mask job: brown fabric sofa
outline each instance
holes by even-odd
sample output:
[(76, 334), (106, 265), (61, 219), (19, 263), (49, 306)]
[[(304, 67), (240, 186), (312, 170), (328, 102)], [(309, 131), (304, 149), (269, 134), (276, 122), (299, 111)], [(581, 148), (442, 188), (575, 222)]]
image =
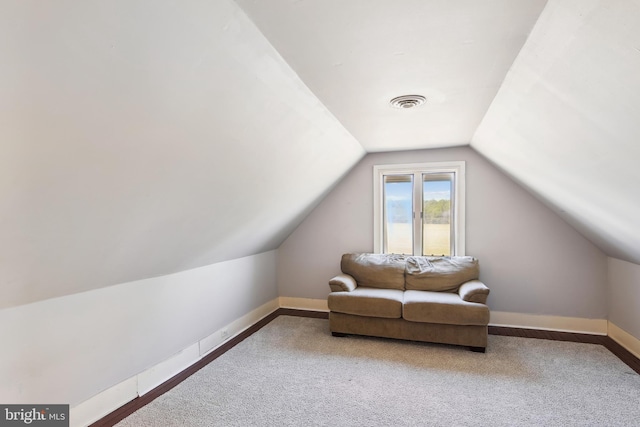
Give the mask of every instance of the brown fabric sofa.
[(472, 257), (428, 257), (387, 254), (343, 254), (341, 262), (342, 274), (330, 279), (331, 292), (328, 298), (330, 329), (334, 337), (352, 334), (451, 344), (468, 346), (474, 351), (484, 352), (487, 345), (488, 326), (490, 310), (486, 304), (489, 288), (479, 281), (479, 261)]

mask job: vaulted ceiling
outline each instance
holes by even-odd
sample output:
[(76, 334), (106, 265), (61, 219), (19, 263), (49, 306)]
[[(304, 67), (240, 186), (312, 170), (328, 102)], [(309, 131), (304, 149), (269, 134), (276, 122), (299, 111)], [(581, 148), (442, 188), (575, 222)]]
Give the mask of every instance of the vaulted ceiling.
[[(236, 0), (317, 97), (369, 152), (448, 146), (469, 144), (543, 201), (609, 255), (640, 264), (640, 174), (637, 166), (640, 154), (640, 2), (563, 0), (491, 1), (358, 0), (344, 1)], [(393, 96), (418, 93), (428, 97), (425, 106), (405, 111), (391, 109), (388, 102)]]
[[(468, 145), (471, 139), (544, 6), (545, 0), (494, 1), (458, 0), (454, 1), (414, 0), (325, 0), (319, 1), (261, 0), (236, 0), (261, 31), (311, 90), (369, 152)], [(395, 96), (419, 94), (429, 99), (421, 109), (401, 111), (390, 107), (389, 100)]]
[[(608, 254), (640, 264), (640, 204), (637, 196), (640, 125), (640, 1), (440, 0), (244, 0), (186, 1), (118, 0), (107, 2), (8, 0), (0, 5), (0, 287), (3, 291), (0, 308), (188, 269), (276, 248), (314, 206), (367, 152), (470, 145), (557, 211)], [(427, 104), (415, 109), (397, 110), (387, 104), (391, 97), (415, 93), (427, 96)]]

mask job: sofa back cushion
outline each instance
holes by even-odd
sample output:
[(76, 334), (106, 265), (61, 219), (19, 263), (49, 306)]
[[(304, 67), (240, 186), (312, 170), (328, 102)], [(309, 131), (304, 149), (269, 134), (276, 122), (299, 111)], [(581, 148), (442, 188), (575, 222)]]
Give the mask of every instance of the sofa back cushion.
[(390, 289), (404, 290), (405, 282), (405, 264), (406, 256), (393, 254), (371, 254), (363, 253), (361, 254), (351, 253), (342, 255), (341, 268), (343, 273), (351, 275), (356, 281), (359, 286)]
[(411, 256), (406, 258), (405, 274), (406, 286), (406, 290), (419, 290), (455, 292), (462, 283), (479, 278), (479, 265), (478, 260), (473, 257), (468, 256), (460, 257), (431, 257)]

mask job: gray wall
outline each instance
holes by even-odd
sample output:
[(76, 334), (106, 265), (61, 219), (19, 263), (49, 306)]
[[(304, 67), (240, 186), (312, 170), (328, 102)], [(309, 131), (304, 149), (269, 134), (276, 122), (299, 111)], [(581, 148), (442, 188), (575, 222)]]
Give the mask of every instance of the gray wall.
[(342, 252), (373, 250), (373, 165), (386, 164), (462, 160), (466, 161), (466, 253), (480, 259), (481, 277), (491, 288), (489, 303), (492, 310), (512, 312), (590, 318), (606, 318), (607, 310), (606, 296), (607, 257), (558, 216), (469, 147), (368, 154), (352, 171), (299, 226), (279, 248), (277, 275), (280, 296), (325, 299), (329, 292), (328, 279), (339, 272), (339, 262)]
[(639, 339), (640, 339), (640, 265), (613, 258), (609, 258), (608, 280), (609, 284), (609, 294), (608, 298), (609, 306), (609, 320), (620, 328)]
[(277, 297), (276, 272), (276, 250), (260, 254), (215, 264), (166, 276), (142, 280), (0, 310), (0, 336), (3, 340), (0, 361), (0, 403), (50, 402), (69, 403), (72, 407), (121, 382), (161, 362)]

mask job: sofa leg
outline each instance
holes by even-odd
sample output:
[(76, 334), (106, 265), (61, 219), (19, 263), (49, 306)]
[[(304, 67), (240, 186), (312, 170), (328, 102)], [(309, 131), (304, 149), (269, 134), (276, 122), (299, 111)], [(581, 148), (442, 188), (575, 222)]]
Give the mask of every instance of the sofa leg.
[(346, 337), (347, 335), (348, 334), (336, 332), (332, 332), (332, 336), (337, 337)]
[(470, 346), (469, 349), (474, 352), (485, 353), (486, 351), (486, 347), (478, 347)]

